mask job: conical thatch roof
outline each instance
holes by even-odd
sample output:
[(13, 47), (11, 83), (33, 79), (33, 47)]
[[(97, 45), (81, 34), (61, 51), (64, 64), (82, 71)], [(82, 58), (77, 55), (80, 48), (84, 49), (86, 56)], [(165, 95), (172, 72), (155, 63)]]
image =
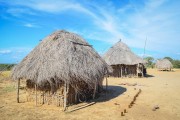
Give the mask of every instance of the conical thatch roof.
[(107, 72), (108, 66), (105, 62), (92, 47), (92, 46), (88, 44), (85, 40), (76, 34), (65, 31), (61, 30), (63, 31), (58, 31), (48, 36), (37, 46), (13, 69), (12, 73), (12, 77), (15, 79), (23, 78), (28, 79), (35, 81), (39, 86), (43, 83), (48, 81), (51, 85), (51, 79), (55, 80), (56, 83), (60, 81), (65, 81), (70, 84), (75, 82), (82, 81), (89, 84), (93, 84), (103, 80), (104, 76)]
[(143, 59), (142, 59), (133, 53), (128, 46), (124, 43), (120, 41), (117, 43), (106, 52), (104, 56), (104, 60), (110, 65), (117, 65), (119, 64), (132, 65), (140, 63), (144, 63)]
[(173, 66), (171, 62), (167, 59), (160, 59), (162, 60), (157, 60), (156, 65), (155, 63), (156, 68), (160, 69), (164, 69), (164, 70), (173, 68)]

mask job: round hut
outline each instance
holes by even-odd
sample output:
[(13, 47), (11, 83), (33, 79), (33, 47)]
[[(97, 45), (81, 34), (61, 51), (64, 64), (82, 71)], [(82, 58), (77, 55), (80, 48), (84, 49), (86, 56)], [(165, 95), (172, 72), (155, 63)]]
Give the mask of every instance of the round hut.
[(157, 60), (156, 64), (155, 65), (158, 70), (162, 70), (165, 71), (163, 70), (171, 71), (171, 70), (173, 67), (172, 63), (167, 59), (160, 59), (162, 60)]
[[(95, 95), (99, 92), (102, 87), (102, 82), (104, 77), (108, 72), (108, 65), (93, 48), (93, 47), (86, 42), (83, 38), (76, 34), (62, 30), (53, 33), (40, 42), (40, 44), (33, 49), (18, 65), (16, 65), (12, 71), (12, 78), (18, 80), (18, 87), (20, 83), (20, 79), (26, 79), (26, 86), (29, 94), (30, 94), (29, 98), (35, 98), (42, 102), (39, 103), (45, 103), (52, 104), (54, 100), (56, 105), (65, 107), (67, 105), (76, 103), (90, 99), (95, 97)], [(19, 103), (19, 94), (17, 100)], [(19, 92), (19, 88), (17, 92)]]
[(127, 77), (136, 76), (143, 76), (143, 71), (144, 67), (143, 63), (144, 63), (143, 59), (142, 59), (138, 56), (134, 54), (126, 44), (121, 41), (120, 41), (113, 46), (105, 53), (104, 57), (103, 57), (105, 61), (106, 61), (108, 65), (111, 65), (113, 69), (113, 73), (111, 75), (115, 77), (124, 77), (129, 76)]

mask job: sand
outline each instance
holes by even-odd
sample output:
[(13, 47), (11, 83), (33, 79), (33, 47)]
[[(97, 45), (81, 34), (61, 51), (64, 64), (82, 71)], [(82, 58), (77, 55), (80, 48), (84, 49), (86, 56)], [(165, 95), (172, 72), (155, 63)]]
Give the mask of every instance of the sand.
[[(108, 78), (108, 85), (109, 85), (107, 94), (103, 93), (101, 95), (98, 99), (94, 100), (97, 104), (69, 113), (64, 113), (61, 108), (50, 105), (44, 105), (36, 107), (34, 102), (26, 102), (25, 93), (22, 89), (20, 92), (20, 99), (21, 103), (16, 103), (16, 97), (15, 82), (8, 79), (2, 80), (3, 77), (1, 75), (0, 86), (0, 119), (5, 120), (24, 120), (41, 119), (46, 120), (54, 119), (65, 120), (69, 119), (76, 120), (109, 120), (154, 120), (180, 120), (180, 70), (176, 69), (172, 72), (165, 72), (167, 71), (162, 72), (155, 69), (148, 69), (147, 71), (150, 76), (151, 77), (145, 78)], [(134, 105), (129, 109), (128, 106), (139, 89), (143, 90), (142, 91), (137, 98)], [(122, 83), (128, 83), (136, 86), (120, 85)], [(69, 110), (83, 104), (79, 104), (68, 108)], [(126, 108), (127, 112), (123, 117), (121, 114)], [(154, 111), (152, 110), (155, 105), (160, 107)]]

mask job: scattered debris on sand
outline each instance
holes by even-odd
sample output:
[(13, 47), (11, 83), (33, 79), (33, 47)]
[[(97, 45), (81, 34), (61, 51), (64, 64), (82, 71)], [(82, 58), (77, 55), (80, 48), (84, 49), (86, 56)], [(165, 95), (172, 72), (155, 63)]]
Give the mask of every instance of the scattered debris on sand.
[(115, 105), (119, 105), (121, 104), (115, 103), (113, 104)]
[(158, 105), (155, 105), (152, 110), (153, 111), (155, 111), (160, 108)]
[(120, 85), (133, 86), (144, 86), (148, 87), (149, 86), (145, 85), (134, 83), (119, 83), (121, 84), (117, 84)]
[(97, 102), (90, 102), (92, 103), (88, 103), (84, 105), (78, 107), (71, 110), (65, 112), (68, 113), (73, 112), (78, 110), (92, 105), (96, 103)]
[(3, 108), (5, 106), (0, 106), (0, 108)]
[(137, 97), (138, 97), (142, 90), (140, 88), (139, 90), (136, 95), (135, 95), (133, 99), (129, 105), (128, 107), (131, 108), (135, 102)]
[(118, 85), (123, 85), (132, 86), (136, 86), (138, 84), (136, 83), (131, 83), (133, 84), (129, 83), (122, 83)]

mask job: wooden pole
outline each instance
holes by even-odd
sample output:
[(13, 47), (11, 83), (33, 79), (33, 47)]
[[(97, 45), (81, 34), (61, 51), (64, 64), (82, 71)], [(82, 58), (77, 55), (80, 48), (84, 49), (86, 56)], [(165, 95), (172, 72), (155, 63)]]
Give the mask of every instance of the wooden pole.
[(137, 74), (137, 78), (138, 77), (138, 73), (139, 69), (138, 71), (139, 67), (139, 63), (138, 62), (136, 70)]
[(35, 98), (36, 100), (35, 99), (36, 103), (36, 107), (37, 105), (37, 86), (35, 82), (35, 92), (36, 96)]
[(67, 100), (66, 98), (66, 103), (67, 105), (70, 101), (69, 100), (70, 97), (69, 92), (69, 84), (67, 84), (66, 87), (66, 96)]
[(89, 103), (82, 106), (76, 108), (69, 111), (66, 112), (68, 113), (81, 109), (92, 105), (96, 103), (94, 102), (90, 103)]
[(17, 86), (17, 103), (19, 103), (19, 89), (20, 83), (20, 79), (18, 79)]
[(93, 95), (93, 100), (95, 98), (96, 92), (96, 88), (97, 86), (95, 82), (94, 94)]
[(77, 90), (75, 88), (75, 103), (77, 103)]
[(107, 95), (108, 84), (107, 75), (106, 78), (106, 97)]
[(144, 78), (143, 69), (144, 68), (142, 64), (142, 72), (141, 70), (142, 74), (142, 78), (143, 76)]
[(118, 65), (118, 76), (119, 78), (121, 73), (120, 72), (120, 65)]
[(45, 98), (44, 95), (45, 97), (45, 92), (43, 90), (43, 100), (42, 104), (45, 104)]
[(108, 80), (106, 75), (106, 90), (107, 92), (108, 84)]
[(64, 86), (64, 111), (66, 111), (67, 100), (66, 102), (67, 99), (67, 95), (66, 97), (67, 93), (66, 95), (67, 89), (67, 83), (65, 81)]
[(122, 76), (122, 65), (121, 67), (121, 78)]

